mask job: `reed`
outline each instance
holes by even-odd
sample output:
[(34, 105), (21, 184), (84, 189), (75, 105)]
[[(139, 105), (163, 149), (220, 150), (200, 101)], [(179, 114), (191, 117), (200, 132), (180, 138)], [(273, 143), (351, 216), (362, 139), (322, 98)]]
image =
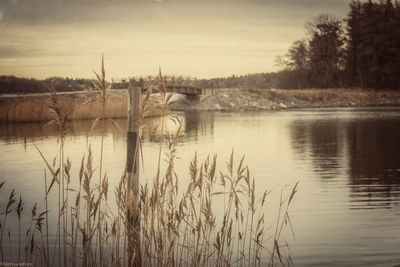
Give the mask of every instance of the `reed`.
[[(119, 125), (111, 118), (107, 116), (106, 112), (106, 108), (108, 100), (110, 85), (106, 80), (105, 70), (104, 65), (104, 56), (102, 56), (101, 67), (101, 74), (95, 73), (97, 79), (93, 82), (94, 86), (99, 92), (98, 96), (91, 101), (95, 102), (98, 101), (101, 105), (101, 115), (92, 121), (92, 131), (100, 121), (102, 125), (101, 140), (100, 154), (99, 173), (99, 179), (98, 188), (100, 198), (102, 188), (101, 186), (107, 178), (106, 176), (102, 177), (103, 163), (104, 139), (105, 132), (104, 131), (105, 121), (109, 122), (120, 129)], [(101, 201), (99, 201), (98, 208), (99, 212), (98, 219), (98, 225), (97, 242), (99, 250), (100, 266), (103, 266), (103, 245), (102, 226), (102, 215)]]
[[(0, 244), (1, 258), (3, 262), (4, 260), (4, 250), (2, 246), (3, 244), (3, 240), (4, 234), (6, 227), (7, 219), (9, 215), (12, 211), (12, 207), (16, 200), (15, 190), (13, 189), (10, 194), (8, 200), (6, 207), (4, 211), (5, 212), (0, 213), (0, 214), (5, 216), (4, 217), (2, 224), (0, 222), (1, 229), (0, 240)], [(1, 185), (2, 187), (4, 184), (4, 182), (2, 182)]]
[(21, 216), (23, 208), (23, 204), (24, 205), (22, 201), (21, 195), (20, 195), (18, 204), (16, 208), (15, 209), (16, 212), (18, 217), (18, 261), (20, 261), (21, 243)]
[[(102, 174), (104, 162), (101, 156), (98, 166), (94, 166), (92, 146), (88, 147), (87, 153), (82, 157), (77, 177), (71, 175), (73, 166), (64, 153), (65, 138), (68, 133), (68, 117), (71, 111), (61, 106), (56, 92), (52, 89), (49, 100), (49, 109), (53, 116), (50, 124), (58, 128), (59, 138), (59, 152), (51, 164), (38, 147), (38, 151), (46, 166), (44, 192), (45, 210), (39, 212), (35, 203), (31, 213), (31, 222), (25, 234), (25, 260), (40, 266), (131, 266), (127, 256), (137, 251), (127, 238), (132, 228), (131, 221), (127, 216), (141, 219), (140, 236), (140, 255), (142, 266), (262, 266), (291, 265), (291, 260), (287, 245), (281, 242), (282, 232), (291, 229), (289, 210), (298, 186), (282, 188), (278, 215), (274, 225), (266, 225), (264, 212), (271, 191), (257, 192), (256, 182), (245, 163), (245, 156), (237, 160), (232, 152), (224, 168), (218, 168), (217, 155), (209, 156), (202, 160), (195, 154), (189, 165), (187, 177), (178, 177), (174, 167), (179, 156), (179, 144), (183, 136), (181, 119), (172, 116), (171, 120), (177, 125), (177, 132), (168, 135), (161, 141), (158, 159), (155, 164), (157, 173), (151, 182), (141, 183), (139, 205), (134, 204), (133, 196), (127, 190), (127, 177), (123, 174), (115, 190), (115, 204), (109, 197), (109, 185), (107, 175)], [(159, 104), (151, 93), (155, 90), (162, 95), (163, 104), (168, 103), (170, 97), (166, 93), (160, 69), (159, 78), (142, 82), (147, 91), (141, 98), (141, 122), (152, 107)], [(10, 195), (6, 209), (0, 214), (1, 228), (1, 247), (8, 215), (15, 211), (20, 219), (24, 215), (22, 197), (14, 208), (16, 197), (14, 189)], [(99, 96), (104, 106), (108, 105), (105, 79), (104, 62), (102, 62), (102, 71), (96, 81), (100, 89)], [(49, 194), (55, 189), (58, 196), (58, 211), (49, 213), (47, 205)], [(52, 232), (49, 226), (49, 216), (58, 216), (57, 227)], [(104, 116), (94, 121), (94, 128), (98, 122), (113, 122)], [(77, 188), (71, 188), (71, 182), (75, 178), (77, 182)], [(51, 173), (51, 182), (47, 184), (47, 173)], [(143, 132), (144, 123), (141, 123), (139, 134)], [(49, 243), (49, 237), (56, 237), (53, 241)], [(164, 120), (159, 128), (163, 130)], [(98, 175), (98, 184), (94, 179)], [(0, 184), (1, 190), (5, 182)]]

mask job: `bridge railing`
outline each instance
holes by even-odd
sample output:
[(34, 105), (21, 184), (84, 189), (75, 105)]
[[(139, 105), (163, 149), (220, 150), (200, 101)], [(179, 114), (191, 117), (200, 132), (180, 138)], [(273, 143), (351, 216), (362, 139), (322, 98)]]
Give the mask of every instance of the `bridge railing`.
[[(166, 86), (171, 86), (173, 87), (184, 86), (202, 88), (209, 88), (214, 87), (208, 81), (187, 76), (167, 75), (162, 76), (163, 81)], [(112, 78), (112, 88), (117, 89), (128, 88), (130, 81), (134, 85), (140, 86), (144, 82), (157, 82), (160, 80), (160, 76), (152, 75), (154, 76), (133, 76), (125, 78)]]

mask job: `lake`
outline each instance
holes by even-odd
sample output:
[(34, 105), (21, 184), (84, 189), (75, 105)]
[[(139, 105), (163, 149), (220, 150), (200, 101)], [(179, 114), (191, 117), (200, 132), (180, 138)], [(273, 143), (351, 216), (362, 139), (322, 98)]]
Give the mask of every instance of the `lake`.
[[(188, 175), (189, 162), (197, 152), (199, 158), (204, 160), (207, 155), (219, 154), (217, 168), (223, 170), (233, 150), (237, 162), (243, 154), (261, 192), (264, 188), (272, 189), (271, 202), (277, 201), (281, 187), (299, 182), (298, 191), (290, 210), (295, 238), (287, 239), (295, 266), (393, 266), (400, 263), (400, 108), (341, 108), (337, 109), (309, 109), (273, 112), (221, 113), (191, 111), (171, 114), (183, 120), (184, 137), (178, 147), (177, 174), (183, 181)], [(1, 192), (0, 203), (2, 210), (10, 190), (15, 187), (17, 194), (23, 195), (27, 212), (35, 201), (42, 202), (45, 166), (34, 145), (38, 146), (49, 161), (57, 154), (57, 132), (52, 128), (39, 123), (0, 124), (0, 181), (7, 181)], [(75, 121), (70, 123), (70, 130), (66, 141), (65, 154), (71, 159), (73, 172), (78, 170), (82, 158), (90, 144), (94, 154), (94, 163), (98, 163), (101, 129), (90, 132), (90, 121)], [(105, 166), (112, 188), (117, 184), (124, 170), (126, 153), (126, 121), (119, 121), (122, 132), (110, 126), (105, 129), (107, 133), (104, 142), (104, 158)], [(164, 135), (175, 131), (177, 126), (166, 118), (166, 128), (164, 132), (151, 130), (160, 123), (161, 118), (147, 119), (143, 142), (143, 159), (144, 167), (141, 174), (141, 181), (151, 181), (155, 173), (160, 143)], [(272, 210), (267, 215), (276, 216)]]

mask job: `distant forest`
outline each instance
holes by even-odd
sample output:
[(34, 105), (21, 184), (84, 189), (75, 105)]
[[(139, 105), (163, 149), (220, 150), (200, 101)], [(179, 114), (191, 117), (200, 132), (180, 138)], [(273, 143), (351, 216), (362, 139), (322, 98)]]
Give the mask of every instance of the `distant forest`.
[(42, 80), (22, 78), (13, 76), (0, 76), (0, 94), (28, 93), (38, 93), (49, 92), (50, 81), (54, 87), (58, 91), (63, 91), (67, 92), (72, 91), (77, 91), (90, 90), (94, 88), (92, 80), (88, 79), (78, 79), (55, 77)]
[[(278, 56), (276, 62), (280, 70), (274, 73), (265, 73), (198, 80), (199, 85), (217, 88), (243, 87), (248, 88), (275, 88), (290, 89), (313, 88), (347, 88), (351, 87), (377, 89), (400, 89), (400, 2), (388, 0), (376, 2), (370, 1), (354, 1), (350, 2), (350, 11), (345, 19), (341, 20), (331, 14), (323, 14), (314, 18), (306, 24), (306, 38), (293, 42), (286, 55)], [(0, 93), (26, 93), (47, 92), (49, 80), (40, 80), (20, 78), (13, 76), (0, 76)], [(52, 78), (57, 91), (68, 91), (89, 90), (93, 87), (90, 79)], [(114, 84), (114, 88), (121, 88), (127, 84)]]

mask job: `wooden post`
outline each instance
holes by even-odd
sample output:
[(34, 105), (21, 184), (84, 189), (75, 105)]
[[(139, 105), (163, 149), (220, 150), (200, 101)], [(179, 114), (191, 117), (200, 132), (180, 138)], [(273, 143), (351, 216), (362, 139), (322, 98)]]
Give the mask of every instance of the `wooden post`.
[(129, 97), (128, 120), (127, 145), (127, 162), (126, 166), (127, 188), (127, 195), (129, 202), (127, 212), (128, 257), (128, 266), (141, 266), (140, 241), (140, 218), (139, 203), (140, 199), (139, 180), (139, 143), (140, 139), (139, 132), (141, 106), (141, 88), (132, 85), (132, 82), (128, 89)]

